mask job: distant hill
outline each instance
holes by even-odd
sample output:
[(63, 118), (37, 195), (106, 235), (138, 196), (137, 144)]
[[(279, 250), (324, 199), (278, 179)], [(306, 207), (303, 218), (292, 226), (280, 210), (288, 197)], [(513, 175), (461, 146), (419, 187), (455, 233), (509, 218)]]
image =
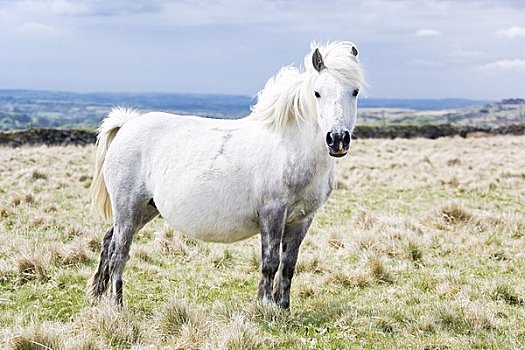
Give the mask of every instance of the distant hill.
[[(199, 115), (214, 118), (240, 118), (250, 113), (250, 106), (256, 102), (256, 98), (238, 95), (191, 94), (171, 93), (78, 93), (54, 91), (14, 90), (0, 90), (0, 130), (26, 129), (38, 127), (94, 129), (114, 105), (133, 107), (145, 112), (154, 110), (158, 110), (187, 115)], [(488, 113), (492, 113), (492, 106), (498, 105), (488, 101), (460, 99), (384, 99), (364, 98), (359, 101), (360, 111), (360, 121), (364, 123), (423, 124), (439, 122), (453, 122), (457, 113), (463, 115), (462, 120), (482, 115), (486, 119)], [(517, 114), (521, 108), (520, 99), (508, 99), (509, 104)], [(507, 110), (500, 105), (493, 111)], [(432, 112), (439, 109), (438, 113)]]
[(454, 99), (450, 98), (446, 99), (382, 99), (378, 98), (366, 99), (359, 99), (359, 106), (362, 108), (393, 108), (419, 110), (434, 110), (453, 109), (474, 106), (479, 106), (491, 103), (494, 101), (484, 100)]

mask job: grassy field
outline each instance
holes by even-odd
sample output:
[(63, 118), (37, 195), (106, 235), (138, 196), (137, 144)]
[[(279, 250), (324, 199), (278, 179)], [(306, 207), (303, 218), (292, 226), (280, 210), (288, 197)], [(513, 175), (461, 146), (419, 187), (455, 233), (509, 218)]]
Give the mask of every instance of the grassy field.
[(356, 140), (349, 156), (338, 163), (337, 189), (318, 215), (302, 247), (292, 289), (291, 312), (287, 312), (255, 303), (259, 264), (259, 237), (230, 245), (195, 242), (177, 234), (158, 219), (146, 226), (135, 238), (125, 276), (125, 307), (117, 312), (106, 303), (90, 307), (84, 294), (85, 286), (98, 261), (99, 243), (109, 224), (97, 221), (89, 212), (87, 195), (91, 174), (94, 147), (50, 147), (0, 148), (0, 301), (1, 349), (253, 349), (525, 349), (525, 137), (489, 137), (468, 139), (408, 140)]

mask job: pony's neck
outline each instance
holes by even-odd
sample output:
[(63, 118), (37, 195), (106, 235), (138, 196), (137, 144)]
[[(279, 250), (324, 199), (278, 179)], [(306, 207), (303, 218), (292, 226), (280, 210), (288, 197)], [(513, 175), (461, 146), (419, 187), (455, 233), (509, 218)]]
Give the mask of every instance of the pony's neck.
[(326, 144), (324, 135), (319, 125), (315, 121), (315, 124), (301, 124), (289, 123), (282, 131), (282, 141), (287, 144), (287, 148), (291, 149), (290, 154), (293, 154), (293, 157), (299, 157), (304, 159), (308, 159), (311, 165), (319, 171), (323, 172), (334, 166), (334, 158), (330, 156)]

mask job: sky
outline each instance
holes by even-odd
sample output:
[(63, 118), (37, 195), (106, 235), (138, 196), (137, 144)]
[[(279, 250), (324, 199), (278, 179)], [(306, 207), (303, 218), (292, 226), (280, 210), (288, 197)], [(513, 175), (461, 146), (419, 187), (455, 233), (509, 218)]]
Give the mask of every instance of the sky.
[(313, 41), (350, 40), (356, 44), (370, 85), (366, 95), (371, 98), (462, 98), (495, 100), (512, 97), (525, 97), (525, 0), (349, 0), (345, 1), (293, 0), (268, 1), (235, 0), (195, 1), (185, 0), (0, 0), (0, 89), (31, 89), (88, 92), (177, 92), (255, 95), (282, 65), (301, 64)]

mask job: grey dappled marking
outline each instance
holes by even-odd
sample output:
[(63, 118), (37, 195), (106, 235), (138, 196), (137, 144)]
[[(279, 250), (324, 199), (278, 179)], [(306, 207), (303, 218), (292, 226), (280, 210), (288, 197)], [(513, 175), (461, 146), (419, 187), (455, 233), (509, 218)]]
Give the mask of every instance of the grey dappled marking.
[(273, 302), (273, 284), (275, 275), (279, 267), (279, 251), (285, 223), (286, 212), (286, 208), (283, 204), (278, 203), (264, 206), (260, 211), (259, 216), (261, 239), (261, 277), (259, 285), (258, 298), (264, 302)]
[(231, 138), (232, 138), (232, 134), (229, 130), (227, 133), (226, 131), (222, 137), (222, 139), (221, 144), (218, 151), (214, 158), (215, 161), (219, 156), (223, 155)]
[(300, 246), (312, 222), (313, 218), (309, 217), (304, 222), (297, 224), (285, 227), (282, 239), (281, 256), (277, 279), (274, 292), (274, 301), (281, 307), (286, 309), (290, 307), (290, 293), (291, 281), (293, 277), (298, 256)]
[(109, 268), (108, 258), (111, 254), (111, 241), (113, 234), (113, 227), (111, 227), (106, 233), (101, 244), (101, 248), (100, 259), (98, 267), (96, 272), (89, 282), (88, 287), (88, 294), (93, 303), (103, 295), (107, 288), (110, 277)]

